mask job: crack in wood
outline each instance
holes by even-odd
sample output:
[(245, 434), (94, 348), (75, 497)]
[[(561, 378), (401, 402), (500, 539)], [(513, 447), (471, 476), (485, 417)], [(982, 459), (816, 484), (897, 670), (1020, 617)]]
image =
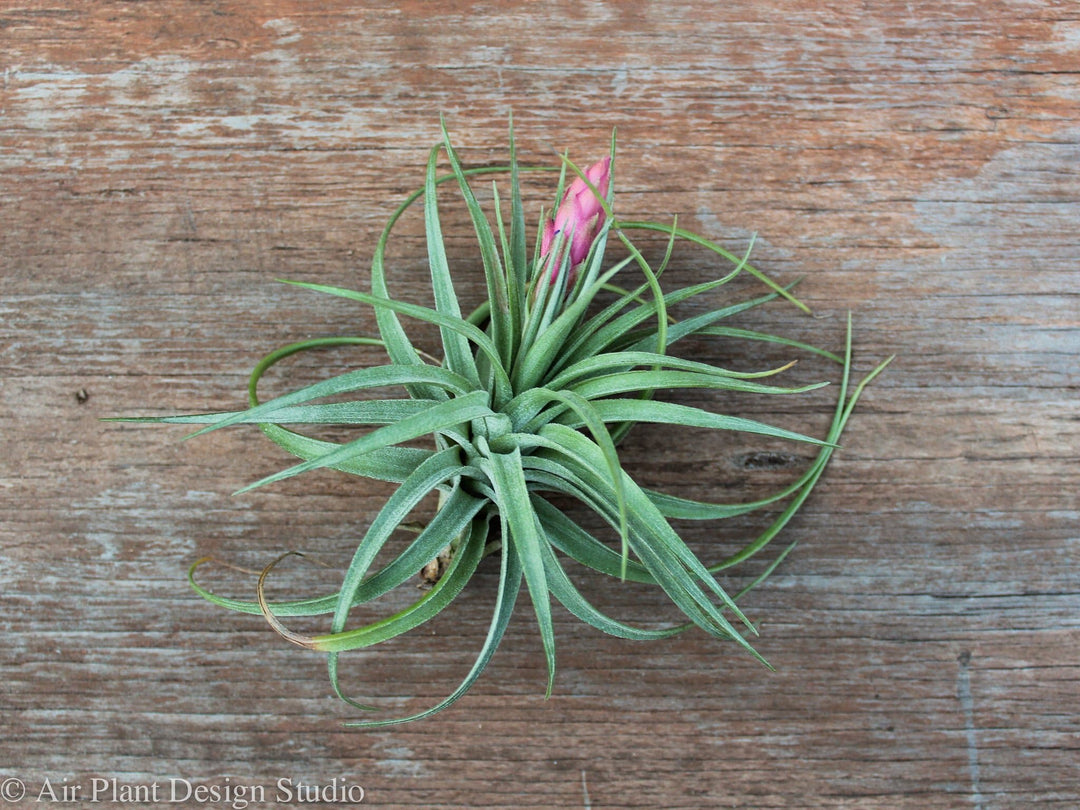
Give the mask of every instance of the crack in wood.
[(974, 722), (974, 703), (970, 681), (970, 664), (972, 656), (970, 651), (964, 650), (958, 657), (957, 695), (963, 712), (969, 775), (971, 782), (971, 801), (976, 810), (981, 810), (985, 807), (980, 785), (977, 738)]

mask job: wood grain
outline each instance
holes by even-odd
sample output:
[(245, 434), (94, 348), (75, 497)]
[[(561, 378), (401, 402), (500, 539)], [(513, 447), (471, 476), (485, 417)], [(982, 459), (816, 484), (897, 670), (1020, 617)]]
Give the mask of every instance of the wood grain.
[[(1077, 257), (1080, 253), (1080, 20), (1070, 0), (635, 2), (37, 2), (0, 3), (0, 612), (3, 721), (0, 776), (25, 779), (28, 807), (45, 780), (89, 788), (94, 777), (143, 786), (178, 778), (209, 786), (346, 781), (364, 786), (366, 805), (381, 807), (1071, 808), (1080, 805), (1080, 587)], [(272, 347), (307, 336), (371, 332), (371, 312), (273, 284), (278, 277), (365, 287), (375, 238), (398, 198), (417, 185), (442, 112), (469, 164), (502, 162), (511, 109), (526, 160), (551, 164), (555, 149), (589, 161), (619, 128), (618, 208), (626, 215), (679, 219), (739, 251), (756, 232), (756, 264), (783, 281), (805, 276), (799, 291), (817, 318), (777, 305), (739, 322), (838, 347), (852, 309), (860, 370), (895, 352), (900, 358), (868, 392), (821, 486), (785, 534), (800, 547), (747, 603), (775, 673), (696, 633), (648, 646), (606, 638), (557, 612), (560, 670), (553, 698), (543, 700), (543, 662), (526, 599), (486, 676), (456, 707), (424, 723), (365, 734), (340, 727), (355, 714), (331, 697), (322, 660), (281, 643), (258, 619), (221, 613), (187, 589), (185, 567), (205, 553), (254, 567), (293, 547), (339, 563), (389, 490), (324, 472), (235, 499), (227, 493), (284, 462), (255, 432), (235, 431), (181, 444), (182, 431), (100, 423), (103, 416), (237, 407), (252, 363)], [(498, 572), (488, 562), (452, 612), (409, 640), (347, 658), (347, 686), (392, 712), (418, 710), (453, 688), (481, 643)], [(751, 497), (798, 474), (747, 462), (768, 443), (638, 431), (624, 452), (635, 473), (686, 495)], [(413, 217), (391, 252), (394, 289), (424, 301), (423, 223)], [(821, 431), (830, 410), (829, 391), (799, 401), (723, 403), (792, 426)], [(596, 602), (631, 620), (671, 614), (657, 596), (597, 583)], [(463, 293), (476, 299), (482, 285), (462, 214), (444, 214)], [(697, 549), (721, 552), (762, 525), (749, 517), (722, 527), (682, 526)], [(672, 281), (702, 281), (720, 269), (706, 254), (684, 249), (675, 258)], [(291, 373), (312, 380), (365, 358), (340, 352), (296, 361)], [(279, 585), (333, 583), (333, 571), (290, 563)], [(763, 360), (736, 346), (700, 344), (693, 351), (749, 367)], [(547, 178), (529, 179), (531, 212), (550, 199)], [(223, 571), (217, 582), (245, 594), (251, 579)], [(806, 381), (835, 373), (812, 361), (795, 372)], [(762, 570), (757, 562), (727, 580), (736, 586)]]

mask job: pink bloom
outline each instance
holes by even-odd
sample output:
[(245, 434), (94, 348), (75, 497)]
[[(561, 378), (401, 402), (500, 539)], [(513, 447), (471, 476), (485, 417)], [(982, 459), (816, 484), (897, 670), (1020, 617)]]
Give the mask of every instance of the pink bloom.
[[(561, 249), (556, 255), (550, 255), (557, 235), (562, 233), (565, 239), (569, 239), (569, 261), (571, 274), (567, 281), (572, 284), (578, 267), (586, 258), (593, 242), (604, 221), (605, 215), (601, 202), (581, 177), (576, 177), (565, 190), (564, 196), (553, 217), (545, 223), (541, 244), (541, 259), (549, 270), (551, 283), (555, 283), (564, 255)], [(603, 198), (607, 198), (610, 182), (610, 168), (611, 158), (607, 157), (587, 169), (585, 175)]]

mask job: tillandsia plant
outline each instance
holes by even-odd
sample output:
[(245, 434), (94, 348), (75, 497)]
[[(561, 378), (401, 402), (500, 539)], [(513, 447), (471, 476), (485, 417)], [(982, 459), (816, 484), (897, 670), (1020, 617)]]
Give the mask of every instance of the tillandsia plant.
[[(356, 723), (379, 726), (419, 719), (451, 705), (475, 683), (504, 635), (522, 582), (528, 590), (546, 657), (549, 695), (556, 671), (552, 599), (591, 626), (627, 640), (661, 639), (695, 626), (760, 658), (745, 636), (755, 630), (715, 575), (763, 550), (802, 505), (824, 470), (862, 389), (886, 364), (851, 388), (851, 328), (842, 356), (781, 336), (725, 326), (724, 320), (781, 297), (808, 311), (789, 290), (713, 242), (672, 224), (618, 219), (613, 210), (615, 151), (583, 171), (564, 156), (553, 211), (541, 218), (531, 256), (512, 126), (508, 166), (464, 169), (444, 127), (442, 142), (431, 149), (424, 184), (395, 210), (373, 253), (370, 293), (296, 281), (294, 285), (374, 307), (380, 337), (323, 338), (287, 345), (264, 358), (251, 373), (248, 409), (233, 412), (150, 418), (139, 421), (205, 424), (195, 435), (237, 424), (253, 424), (301, 462), (242, 488), (241, 493), (322, 467), (398, 485), (357, 545), (337, 592), (294, 601), (270, 602), (263, 587), (273, 563), (262, 572), (252, 602), (220, 597), (197, 582), (192, 566), (191, 585), (207, 600), (234, 610), (263, 615), (289, 641), (328, 654), (330, 684), (341, 698), (360, 708), (372, 708), (344, 696), (338, 682), (339, 654), (401, 636), (441, 613), (466, 586), (485, 554), (500, 554), (494, 613), (478, 656), (461, 685), (437, 705), (413, 716)], [(624, 471), (616, 446), (638, 422), (743, 432), (813, 445), (817, 456), (797, 481), (759, 501), (735, 504), (699, 502), (645, 488)], [(673, 345), (691, 336), (774, 343), (833, 359), (842, 369), (835, 413), (826, 436), (819, 439), (753, 420), (653, 398), (656, 392), (692, 388), (791, 396), (826, 384), (782, 388), (761, 381), (791, 366), (743, 373), (669, 354)], [(572, 582), (565, 569), (567, 559), (621, 580), (656, 586), (685, 614), (686, 622), (666, 627), (636, 627), (600, 612)], [(352, 370), (262, 403), (255, 392), (265, 370), (290, 355), (317, 348), (357, 344), (380, 345), (389, 357), (386, 364)], [(399, 300), (390, 294), (384, 258), (395, 224), (409, 206), (422, 199), (434, 308)], [(456, 185), (475, 230), (488, 298), (468, 313), (460, 305), (440, 223), (439, 188), (444, 182)], [(674, 530), (669, 519), (717, 520), (779, 505), (786, 504), (763, 533), (732, 556), (711, 564), (700, 560)], [(664, 293), (659, 283), (675, 243), (691, 241), (731, 264), (720, 278)], [(446, 564), (434, 584), (405, 609), (377, 621), (351, 627), (353, 610), (404, 584), (437, 558)], [(769, 288), (765, 294), (677, 321), (669, 309), (713, 292), (745, 272)], [(418, 505), (434, 491), (440, 498), (437, 512), (394, 559), (376, 568), (376, 558)], [(494, 170), (509, 174), (509, 223), (496, 192), (491, 220), (475, 196), (469, 180)], [(580, 502), (617, 533), (618, 543), (605, 542), (552, 502), (552, 497)], [(439, 327), (441, 358), (423, 351), (408, 338), (401, 316)], [(375, 426), (355, 439), (335, 443), (305, 435), (296, 425)], [(655, 268), (630, 238), (641, 231), (667, 234), (666, 251)], [(328, 614), (328, 633), (307, 637), (286, 628), (288, 617)], [(364, 390), (401, 387), (407, 396), (386, 399), (351, 398)], [(622, 259), (607, 263), (608, 242), (619, 242)], [(785, 550), (750, 587), (764, 579), (783, 558)], [(438, 166), (444, 152), (451, 172), (440, 176)], [(406, 444), (430, 436), (428, 449)], [(640, 283), (614, 282), (638, 272)]]

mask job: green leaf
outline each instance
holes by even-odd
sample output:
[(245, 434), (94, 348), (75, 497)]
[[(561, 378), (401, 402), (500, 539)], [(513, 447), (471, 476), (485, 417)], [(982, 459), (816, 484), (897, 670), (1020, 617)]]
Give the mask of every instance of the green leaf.
[(510, 124), (511, 208), (510, 241), (510, 251), (507, 259), (508, 271), (508, 293), (510, 297), (511, 316), (511, 327), (515, 336), (521, 334), (527, 295), (529, 271), (526, 243), (526, 225), (520, 185), (520, 169), (518, 164), (512, 116)]
[(625, 639), (646, 641), (670, 637), (684, 630), (686, 625), (681, 625), (655, 630), (634, 627), (604, 614), (583, 597), (566, 574), (551, 548), (543, 543), (541, 549), (547, 579), (552, 595), (572, 613), (586, 623), (610, 635)]
[(524, 476), (520, 451), (515, 449), (511, 454), (493, 453), (481, 464), (487, 470), (496, 495), (500, 517), (505, 525), (503, 535), (504, 553), (514, 553), (519, 557), (538, 623), (548, 669), (547, 696), (551, 694), (555, 672), (555, 651), (550, 599), (541, 547), (548, 542), (543, 536), (530, 500), (527, 483)]
[[(718, 321), (760, 306), (776, 298), (775, 293), (711, 311), (678, 322), (670, 326), (667, 331), (667, 343), (669, 347), (686, 336), (696, 334)], [(655, 341), (655, 332), (646, 330), (638, 335), (628, 334), (629, 341), (624, 345), (616, 344), (613, 348), (634, 351), (639, 350), (650, 351)]]
[[(436, 145), (431, 151), (426, 174), (424, 201), (425, 227), (432, 287), (437, 311), (460, 320), (461, 313), (447, 260), (439, 219), (436, 180), (436, 168), (440, 147)], [(469, 348), (468, 340), (462, 332), (443, 325), (440, 329), (447, 368), (471, 380), (477, 388), (481, 386), (475, 360)]]
[(653, 294), (653, 304), (655, 308), (657, 321), (655, 347), (653, 351), (663, 354), (668, 344), (667, 336), (668, 318), (665, 300), (657, 278), (651, 267), (642, 254), (623, 232), (619, 230), (618, 234), (621, 242), (630, 252), (642, 271)]
[(727, 337), (772, 343), (792, 347), (824, 357), (838, 364), (843, 364), (843, 358), (833, 353), (807, 343), (784, 337), (757, 331), (727, 327), (708, 327), (698, 330), (697, 334), (705, 336), (718, 337)]
[[(636, 306), (629, 311), (618, 315), (625, 303), (620, 301), (618, 308), (604, 310), (579, 329), (560, 354), (560, 362), (553, 367), (557, 370), (610, 350), (619, 340), (637, 326), (655, 316), (658, 310), (656, 301)], [(726, 284), (735, 274), (668, 293), (662, 297), (665, 309)], [(756, 304), (750, 302), (732, 309), (731, 314), (749, 308)], [(761, 304), (776, 296), (766, 296), (756, 300)], [(642, 351), (651, 351), (655, 346), (641, 346)], [(647, 289), (647, 285), (643, 285), (642, 289)], [(655, 345), (655, 330), (653, 339)]]
[(774, 281), (765, 274), (734, 254), (715, 243), (690, 231), (661, 223), (642, 221), (623, 221), (619, 220), (616, 227), (625, 230), (649, 230), (672, 234), (704, 247), (721, 256), (750, 274), (798, 307), (807, 314), (812, 314), (811, 310), (804, 304), (788, 292), (787, 288)]
[[(762, 549), (782, 530), (802, 505), (813, 489), (824, 470), (831, 455), (832, 447), (825, 447), (811, 471), (803, 487), (789, 505), (757, 539), (746, 546), (741, 551), (710, 567), (710, 571), (719, 571), (742, 562)], [(873, 369), (858, 385), (849, 399), (847, 393), (851, 368), (851, 321), (849, 313), (844, 362), (844, 371), (835, 416), (827, 440), (831, 442), (838, 441), (846, 423), (865, 387), (885, 369), (894, 358), (890, 357)]]
[[(263, 357), (256, 365), (249, 376), (248, 391), (250, 408), (260, 404), (257, 393), (258, 383), (267, 370), (279, 362), (297, 353), (318, 349), (360, 345), (386, 347), (385, 342), (380, 339), (361, 336), (343, 336), (339, 337), (322, 337), (291, 343), (279, 348)], [(440, 392), (440, 400), (446, 397), (445, 392)]]
[(347, 726), (355, 726), (367, 728), (376, 728), (405, 723), (426, 718), (448, 707), (462, 697), (472, 686), (489, 663), (502, 638), (509, 623), (516, 601), (522, 578), (522, 571), (519, 556), (504, 552), (501, 556), (500, 575), (495, 606), (489, 628), (482, 647), (476, 660), (469, 672), (459, 686), (446, 698), (436, 705), (422, 712), (406, 717), (366, 722), (346, 723)]
[[(393, 560), (361, 583), (354, 597), (354, 605), (372, 600), (403, 584), (448, 546), (454, 544), (481, 510), (490, 505), (486, 499), (474, 497), (456, 486), (446, 498), (442, 506), (410, 545)], [(465, 468), (463, 472), (471, 472), (472, 468)]]
[[(560, 510), (538, 495), (534, 494), (532, 500), (534, 508), (553, 547), (580, 563), (601, 573), (639, 583), (656, 584), (655, 580), (645, 567), (635, 560), (626, 561), (624, 576), (624, 557), (587, 532)], [(526, 457), (523, 461), (529, 482), (542, 482), (571, 497), (578, 497), (578, 491), (568, 487), (560, 486), (560, 482), (548, 477), (533, 476), (534, 470), (530, 468), (534, 459)], [(618, 531), (618, 523), (612, 523), (613, 527)], [(535, 460), (540, 465), (547, 460)]]
[[(682, 542), (675, 534), (675, 545), (671, 545), (667, 533), (674, 534), (662, 517), (652, 516), (652, 520), (643, 520), (642, 514), (632, 502), (630, 512), (630, 547), (653, 579), (692, 622), (710, 634), (722, 638), (735, 640), (759, 657), (704, 593), (700, 583), (705, 583), (713, 593), (719, 586), (709, 576), (692, 575), (680, 558), (678, 545)], [(569, 456), (555, 462), (532, 455), (525, 459), (536, 477), (538, 468), (544, 467), (563, 479), (563, 485), (554, 484), (553, 489), (568, 492), (590, 506), (612, 526), (617, 525), (610, 484), (599, 478), (589, 466), (583, 467)], [(726, 602), (731, 600), (719, 590)]]
[[(415, 539), (392, 561), (360, 583), (353, 595), (352, 607), (372, 601), (409, 580), (427, 563), (433, 559), (455, 538), (465, 531), (480, 509), (488, 505), (486, 500), (470, 496), (455, 487), (447, 498), (443, 506)], [(301, 600), (269, 602), (270, 611), (276, 616), (307, 616), (331, 613), (337, 608), (342, 594), (340, 590), (332, 594)], [(231, 599), (219, 596), (198, 584), (194, 578), (194, 570), (207, 560), (201, 560), (191, 567), (189, 579), (193, 588), (208, 601), (236, 611), (258, 615), (262, 612), (258, 601)], [(462, 472), (468, 472), (469, 468), (463, 468)]]
[[(595, 411), (604, 422), (643, 422), (723, 430), (731, 430), (820, 445), (831, 444), (797, 432), (771, 426), (755, 420), (713, 413), (689, 406), (674, 403), (628, 399), (592, 400)], [(558, 421), (572, 428), (582, 426), (581, 421), (567, 414)]]
[[(694, 622), (709, 632), (731, 638), (760, 660), (760, 656), (703, 593), (700, 586), (705, 586), (743, 623), (752, 628), (741, 611), (655, 508), (633, 480), (626, 476), (624, 483), (630, 508), (631, 540), (633, 551), (664, 589)], [(605, 496), (609, 502), (614, 500), (610, 485), (594, 472), (602, 461), (595, 446), (577, 432), (558, 425), (547, 425), (539, 432), (584, 457), (592, 457), (589, 467), (579, 467), (571, 457), (567, 457), (566, 464), (583, 482)]]
[[(496, 184), (493, 180), (492, 184), (493, 206), (498, 234), (503, 253), (503, 260), (508, 269), (506, 279), (509, 313), (509, 356), (511, 365), (519, 345), (524, 310), (525, 292), (520, 286), (513, 267), (512, 249), (502, 216), (501, 201)], [(491, 311), (489, 300), (487, 312)]]
[(491, 308), (491, 323), (494, 342), (498, 349), (498, 361), (494, 357), (492, 362), (509, 368), (513, 360), (509, 312), (509, 302), (505, 276), (499, 257), (498, 249), (490, 225), (472, 191), (451, 141), (444, 122), (442, 122), (443, 144), (448, 156), (452, 170), (458, 181), (458, 185), (469, 212), (479, 244)]
[(135, 418), (124, 420), (132, 422), (150, 422), (176, 424), (217, 424), (227, 420), (232, 424), (321, 424), (364, 425), (389, 424), (422, 412), (438, 404), (441, 400), (407, 399), (358, 400), (311, 405), (287, 406), (252, 416), (251, 410), (239, 411)]
[(568, 389), (588, 400), (594, 400), (619, 394), (642, 391), (647, 392), (683, 389), (715, 389), (767, 394), (796, 394), (818, 389), (829, 384), (824, 382), (795, 387), (777, 387), (717, 374), (706, 374), (696, 371), (662, 370), (637, 370), (605, 375), (571, 385)]
[(462, 334), (472, 342), (490, 359), (492, 367), (496, 373), (497, 390), (494, 392), (496, 405), (500, 399), (509, 399), (510, 386), (509, 378), (503, 368), (497, 348), (490, 338), (474, 325), (458, 317), (449, 316), (427, 307), (391, 299), (381, 298), (357, 291), (323, 285), (295, 281), (281, 280), (285, 283), (312, 290), (369, 304), (377, 309), (384, 308), (440, 326)]
[(622, 482), (623, 474), (614, 442), (602, 420), (588, 401), (572, 391), (555, 391), (540, 388), (531, 391), (535, 396), (558, 402), (575, 413), (592, 434), (597, 445), (603, 454), (615, 493), (620, 521), (620, 534), (622, 538), (623, 574), (624, 578), (628, 553), (626, 503)]
[(407, 608), (385, 619), (357, 628), (314, 637), (313, 648), (325, 652), (340, 652), (368, 647), (401, 635), (428, 621), (448, 606), (463, 588), (475, 571), (483, 555), (487, 530), (486, 521), (474, 521), (472, 532), (453, 557), (445, 573), (433, 587)]
[(423, 412), (375, 430), (363, 436), (339, 446), (333, 451), (263, 478), (238, 490), (238, 494), (312, 470), (336, 465), (343, 461), (360, 457), (374, 449), (407, 441), (466, 423), (473, 419), (493, 414), (487, 404), (487, 392), (477, 391), (459, 398), (441, 403)]
[(535, 386), (548, 372), (556, 358), (560, 356), (562, 345), (585, 313), (594, 296), (602, 289), (604, 284), (621, 269), (623, 263), (619, 263), (605, 273), (588, 289), (571, 302), (552, 324), (537, 335), (535, 342), (530, 345), (523, 344), (522, 354), (513, 370), (514, 391), (523, 391)]
[[(394, 364), (405, 366), (424, 366), (424, 362), (408, 337), (397, 316), (397, 312), (390, 308), (378, 307), (375, 311), (376, 323), (388, 354)], [(391, 297), (386, 281), (384, 257), (392, 230), (399, 219), (415, 200), (424, 193), (422, 188), (405, 199), (392, 214), (379, 238), (372, 260), (371, 275), (372, 294), (379, 299), (387, 299)], [(408, 385), (409, 395), (418, 398), (430, 398), (445, 399), (447, 395), (444, 391), (422, 384)]]
[[(441, 484), (462, 473), (460, 448), (452, 447), (435, 454), (416, 469), (391, 496), (372, 522), (356, 550), (344, 577), (331, 626), (332, 632), (337, 633), (343, 630), (358, 590), (372, 563), (392, 534), (424, 497)], [(482, 502), (472, 498), (478, 510)], [(468, 497), (455, 490), (459, 499)], [(449, 537), (444, 540), (448, 544), (455, 538)]]
[(470, 389), (470, 383), (461, 376), (442, 368), (427, 365), (415, 366), (387, 365), (355, 370), (299, 389), (233, 415), (193, 433), (191, 437), (239, 423), (243, 421), (272, 423), (275, 411), (314, 400), (365, 389), (414, 384), (423, 384), (459, 395), (465, 395)]
[(582, 360), (565, 369), (545, 386), (552, 389), (560, 389), (581, 378), (591, 378), (598, 374), (615, 370), (629, 370), (638, 366), (645, 366), (695, 372), (711, 376), (739, 379), (750, 379), (773, 375), (784, 368), (758, 372), (736, 372), (709, 364), (646, 351), (623, 351), (605, 353)]
[[(380, 334), (385, 342), (386, 349), (393, 362), (406, 365), (419, 365), (423, 362), (401, 325), (394, 310), (385, 308), (376, 308), (375, 313)], [(422, 186), (404, 199), (392, 213), (380, 236), (372, 260), (371, 280), (373, 296), (387, 300), (392, 297), (386, 283), (385, 262), (385, 253), (394, 227), (409, 207), (424, 195), (426, 187)], [(410, 386), (410, 396), (430, 398), (445, 398), (444, 392), (425, 386)], [(509, 167), (493, 166), (467, 169), (460, 172), (467, 177), (493, 173), (504, 173)], [(457, 173), (436, 178), (436, 185), (457, 179)], [(528, 167), (527, 171), (551, 171), (551, 167)]]
[[(389, 482), (400, 483), (421, 463), (431, 455), (433, 451), (420, 448), (404, 447), (383, 447), (374, 449), (362, 456), (344, 459), (328, 466), (333, 469), (353, 475)], [(315, 439), (274, 425), (262, 425), (261, 429), (273, 442), (294, 456), (307, 460), (324, 457), (342, 446), (338, 443)]]

